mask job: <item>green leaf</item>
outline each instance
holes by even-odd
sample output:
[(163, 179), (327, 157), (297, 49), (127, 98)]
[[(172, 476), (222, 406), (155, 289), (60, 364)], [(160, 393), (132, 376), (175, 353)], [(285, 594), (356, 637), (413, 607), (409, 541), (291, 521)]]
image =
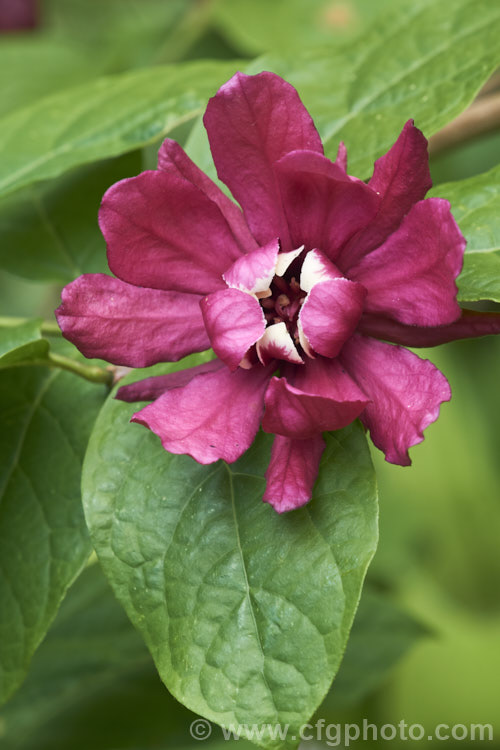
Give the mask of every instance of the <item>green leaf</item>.
[(0, 723), (2, 727), (2, 750), (83, 750), (102, 750), (132, 748), (158, 748), (159, 737), (165, 748), (190, 743), (189, 726), (195, 717), (173, 700), (159, 679), (151, 657), (143, 642), (114, 596), (99, 566), (95, 564), (85, 569), (69, 591), (46, 637), (34, 657), (27, 679), (19, 691), (0, 713)]
[(32, 37), (2, 38), (0, 42), (0, 89), (2, 93), (0, 100), (0, 112), (1, 116), (35, 101), (58, 90), (74, 86), (102, 73), (102, 61), (99, 55), (89, 55), (87, 50), (65, 40), (56, 38), (52, 35)]
[(414, 0), (411, 4), (399, 3), (391, 13), (377, 20), (369, 32), (340, 49), (331, 45), (285, 59), (270, 56), (261, 58), (250, 66), (252, 72), (269, 68), (283, 76), (298, 88), (322, 135), (328, 156), (334, 159), (339, 141), (345, 141), (349, 155), (349, 172), (363, 179), (371, 174), (374, 160), (390, 148), (407, 120), (411, 117), (428, 138), (465, 109), (482, 85), (500, 62), (500, 6), (487, 0), (453, 0), (447, 3), (437, 3), (433, 0)]
[[(324, 142), (326, 155), (334, 160), (340, 140), (347, 144), (349, 157), (349, 173), (364, 178), (371, 176), (374, 161), (392, 146), (406, 121), (411, 117), (428, 138), (468, 106), (481, 86), (500, 62), (500, 8), (483, 0), (479, 4), (472, 0), (454, 0), (450, 3), (436, 3), (432, 0), (412, 0), (410, 7), (405, 3), (395, 5), (391, 13), (377, 19), (370, 30), (344, 47), (333, 44), (279, 57), (274, 54), (262, 57), (246, 66), (249, 74), (271, 69), (294, 85), (312, 116)], [(192, 130), (186, 146), (189, 153), (199, 166), (217, 181), (206, 136), (199, 120)]]
[(107, 188), (118, 180), (138, 174), (141, 170), (141, 152), (133, 152), (122, 157), (73, 171), (58, 180), (32, 185), (0, 200), (0, 233), (2, 237), (0, 248), (0, 266), (8, 271), (30, 279), (66, 283), (84, 273), (107, 271), (105, 244), (97, 222), (97, 214), (101, 199)]
[[(311, 505), (281, 517), (262, 501), (264, 474), (269, 458), (271, 438), (261, 433), (250, 450), (235, 464), (199, 465), (188, 457), (167, 454), (154, 434), (127, 422), (137, 406), (109, 399), (96, 424), (85, 460), (82, 486), (87, 523), (104, 570), (122, 604), (147, 643), (163, 681), (176, 698), (193, 711), (223, 725), (288, 723), (295, 735), (321, 702), (338, 668), (346, 643), (366, 570), (377, 541), (377, 511), (375, 481), (364, 433), (359, 423), (329, 437)], [(261, 743), (266, 747), (296, 746), (292, 740), (285, 744), (265, 736)]]
[(80, 487), (81, 464), (89, 433), (104, 396), (104, 389), (64, 373), (36, 367), (7, 369), (0, 373), (0, 406), (2, 428), (0, 439), (0, 702), (10, 696), (23, 680), (33, 653), (44, 636), (68, 587), (80, 570), (89, 554), (90, 546), (81, 506)]
[(5, 116), (0, 122), (0, 194), (4, 195), (34, 182), (57, 176), (74, 167), (134, 150), (146, 144), (159, 140), (178, 125), (195, 117), (203, 111), (207, 100), (222, 82), (234, 72), (234, 63), (202, 61), (147, 69), (102, 79), (52, 95)]
[(20, 35), (4, 35), (0, 38), (0, 116), (29, 104), (50, 94), (91, 80), (101, 75), (116, 73), (135, 67), (176, 60), (186, 44), (191, 42), (192, 32), (186, 28), (185, 18), (192, 7), (192, 0), (125, 0), (58, 0), (45, 0), (43, 10), (43, 25), (36, 34)]
[(175, 37), (183, 32), (183, 22), (193, 7), (193, 0), (108, 0), (104, 3), (100, 0), (46, 0), (46, 21), (54, 28), (54, 36), (58, 34), (64, 39), (76, 40), (87, 51), (87, 58), (92, 53), (105, 64), (109, 71), (116, 72), (134, 67), (169, 61), (173, 58), (165, 59), (171, 48), (178, 49)]
[(339, 672), (331, 690), (319, 712), (323, 717), (327, 712), (331, 717), (337, 712), (358, 705), (367, 695), (380, 686), (397, 663), (420, 638), (429, 632), (385, 595), (365, 587), (354, 622), (347, 648)]
[(467, 240), (463, 271), (458, 279), (459, 293), (458, 300), (465, 301), (492, 300), (500, 303), (500, 166), (484, 174), (459, 182), (436, 186), (429, 195), (442, 197), (450, 201), (453, 214)]
[(496, 250), (485, 251), (483, 255), (480, 251), (465, 253), (463, 270), (458, 280), (459, 292), (458, 299), (465, 302), (469, 301), (490, 300), (500, 303), (500, 247)]
[(348, 3), (333, 3), (329, 0), (275, 0), (271, 3), (267, 0), (217, 0), (214, 5), (214, 22), (221, 31), (228, 36), (232, 43), (240, 45), (243, 51), (256, 54), (272, 50), (280, 53), (300, 50), (307, 46), (344, 41), (352, 38), (370, 25), (383, 12), (392, 12), (396, 6), (396, 0), (352, 0)]
[(41, 320), (32, 320), (16, 325), (0, 327), (0, 369), (8, 367), (14, 364), (18, 364), (35, 360), (44, 359), (48, 351), (49, 347), (48, 340), (41, 338), (40, 328)]
[[(350, 171), (363, 178), (369, 174), (374, 160), (391, 146), (406, 120), (412, 116), (429, 137), (463, 110), (500, 61), (500, 8), (487, 0), (454, 0), (446, 5), (429, 0), (417, 0), (408, 7), (406, 3), (376, 23), (370, 31), (343, 48), (331, 44), (287, 57), (266, 56), (251, 64), (248, 71), (273, 70), (291, 81), (298, 89), (315, 120), (324, 139), (328, 156), (334, 156), (340, 139), (345, 141), (350, 152)], [(58, 175), (75, 166), (130, 151), (164, 137), (172, 128), (203, 113), (209, 96), (241, 66), (237, 63), (205, 61), (153, 68), (104, 79), (48, 97), (0, 120), (0, 195), (8, 193), (30, 183)]]

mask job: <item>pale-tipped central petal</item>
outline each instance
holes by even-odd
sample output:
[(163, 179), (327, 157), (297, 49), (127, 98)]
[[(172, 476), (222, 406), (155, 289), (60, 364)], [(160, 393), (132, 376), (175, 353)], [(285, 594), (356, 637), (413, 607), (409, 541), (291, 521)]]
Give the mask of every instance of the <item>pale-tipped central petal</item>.
[(317, 249), (312, 249), (306, 256), (302, 265), (300, 277), (300, 286), (303, 291), (307, 293), (318, 283), (344, 277), (341, 272), (322, 252)]
[(279, 322), (267, 327), (264, 333), (257, 343), (256, 348), (259, 359), (263, 365), (269, 364), (273, 359), (284, 360), (292, 363), (302, 365), (303, 361), (298, 352), (284, 322)]
[(266, 296), (275, 273), (279, 249), (279, 241), (276, 239), (266, 245), (255, 250), (237, 259), (222, 276), (229, 287), (255, 295), (259, 297)]

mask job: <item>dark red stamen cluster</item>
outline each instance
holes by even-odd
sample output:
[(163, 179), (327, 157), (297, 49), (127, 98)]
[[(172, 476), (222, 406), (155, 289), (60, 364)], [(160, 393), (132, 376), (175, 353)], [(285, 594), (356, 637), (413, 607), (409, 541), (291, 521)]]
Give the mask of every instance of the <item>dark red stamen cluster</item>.
[(297, 321), (302, 302), (306, 294), (300, 287), (295, 275), (288, 278), (288, 272), (284, 277), (274, 276), (271, 286), (271, 296), (261, 299), (261, 303), (268, 326), (276, 323), (285, 322), (288, 330), (293, 338), (297, 339)]

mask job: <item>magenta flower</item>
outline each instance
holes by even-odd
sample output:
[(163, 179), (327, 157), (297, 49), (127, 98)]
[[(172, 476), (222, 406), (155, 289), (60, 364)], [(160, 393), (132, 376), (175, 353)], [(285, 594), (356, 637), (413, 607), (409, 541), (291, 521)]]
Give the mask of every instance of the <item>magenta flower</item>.
[(37, 0), (0, 0), (0, 33), (4, 32), (21, 31), (27, 29), (35, 28), (38, 24), (38, 4)]
[(243, 211), (194, 165), (177, 143), (167, 139), (160, 148), (158, 169), (114, 184), (104, 196), (99, 222), (107, 243), (110, 270), (119, 278), (98, 274), (84, 275), (66, 287), (56, 316), (63, 332), (86, 356), (103, 358), (117, 365), (143, 367), (213, 348), (217, 359), (197, 367), (122, 387), (117, 397), (127, 401), (153, 401), (132, 418), (158, 435), (167, 452), (189, 455), (204, 465), (220, 459), (233, 463), (249, 448), (259, 428), (275, 434), (264, 497), (279, 513), (301, 506), (310, 499), (324, 445), (321, 432), (341, 429), (359, 417), (390, 463), (409, 465), (408, 449), (423, 440), (423, 430), (438, 417), (440, 404), (452, 397), (447, 380), (430, 362), (395, 344), (427, 346), (459, 338), (500, 331), (500, 324), (494, 315), (463, 312), (457, 303), (456, 279), (462, 267), (465, 242), (445, 200), (424, 197), (431, 185), (425, 137), (409, 120), (390, 152), (378, 160), (368, 185), (346, 173), (346, 152), (342, 143), (335, 163), (325, 158), (319, 134), (293, 87), (273, 73), (250, 76), (237, 73), (209, 102), (204, 120), (219, 177), (227, 185)]

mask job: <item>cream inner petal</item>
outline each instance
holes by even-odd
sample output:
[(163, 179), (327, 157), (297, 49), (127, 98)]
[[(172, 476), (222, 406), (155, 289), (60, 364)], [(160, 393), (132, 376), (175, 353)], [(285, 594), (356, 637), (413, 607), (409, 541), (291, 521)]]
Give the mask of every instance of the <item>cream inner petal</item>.
[(300, 286), (303, 291), (309, 293), (316, 284), (321, 282), (343, 277), (341, 271), (319, 250), (313, 248), (306, 256), (302, 265), (300, 280)]
[(276, 265), (275, 270), (275, 275), (281, 277), (285, 274), (288, 269), (290, 265), (301, 253), (304, 249), (304, 244), (302, 246), (294, 250), (287, 252), (280, 253), (278, 256)]
[(280, 322), (275, 324), (268, 326), (262, 336), (258, 341), (256, 347), (258, 357), (262, 364), (266, 365), (273, 359), (282, 359), (297, 364), (304, 364), (296, 348), (284, 322)]

